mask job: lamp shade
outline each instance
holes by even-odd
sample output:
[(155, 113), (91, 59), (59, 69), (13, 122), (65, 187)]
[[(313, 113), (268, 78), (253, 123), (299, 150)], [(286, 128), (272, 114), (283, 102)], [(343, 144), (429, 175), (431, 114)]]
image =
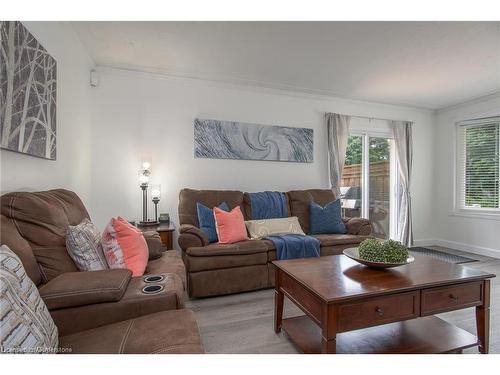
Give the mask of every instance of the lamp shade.
[(152, 161), (151, 157), (147, 156), (143, 156), (141, 159), (141, 169), (147, 173), (144, 174), (149, 174), (151, 173), (152, 165)]
[(155, 184), (151, 186), (151, 198), (154, 199), (159, 200), (161, 197), (161, 185), (159, 184)]
[(145, 171), (141, 169), (138, 173), (138, 178), (140, 185), (148, 185), (149, 183), (149, 174), (143, 172)]

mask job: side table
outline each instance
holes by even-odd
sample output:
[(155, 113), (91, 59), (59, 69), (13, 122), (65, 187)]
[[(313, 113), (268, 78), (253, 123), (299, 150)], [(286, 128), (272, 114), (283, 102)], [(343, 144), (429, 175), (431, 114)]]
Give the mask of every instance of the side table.
[(170, 223), (161, 223), (158, 225), (141, 226), (140, 224), (137, 224), (137, 228), (143, 232), (150, 231), (155, 231), (159, 233), (161, 240), (162, 244), (169, 250), (173, 250), (173, 234), (175, 230), (175, 226), (171, 220)]

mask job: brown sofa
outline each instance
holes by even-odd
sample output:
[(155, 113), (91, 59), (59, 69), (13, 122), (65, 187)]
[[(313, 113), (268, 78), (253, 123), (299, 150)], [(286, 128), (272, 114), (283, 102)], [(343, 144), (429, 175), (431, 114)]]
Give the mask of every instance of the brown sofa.
[[(225, 201), (232, 208), (240, 205), (246, 221), (251, 219), (251, 207), (248, 193), (238, 191), (184, 189), (180, 191), (178, 212), (180, 224), (180, 234), (178, 240), (187, 272), (187, 289), (190, 297), (202, 297), (220, 295), (267, 288), (274, 286), (274, 267), (271, 262), (276, 259), (276, 249), (270, 240), (249, 240), (227, 245), (209, 243), (206, 235), (199, 227), (197, 215), (196, 203), (200, 202), (208, 207), (214, 207)], [(314, 235), (320, 240), (322, 256), (327, 255), (340, 254), (343, 249), (355, 246), (371, 235), (372, 227), (368, 220), (360, 218), (345, 218), (344, 221), (348, 230), (348, 234), (334, 234)], [(332, 190), (322, 189), (288, 191), (286, 192), (289, 216), (297, 216), (304, 232), (309, 234), (309, 202), (313, 201), (323, 205), (336, 199)]]
[(123, 269), (113, 269), (89, 272), (79, 272), (66, 250), (65, 239), (68, 226), (77, 224), (89, 216), (79, 197), (71, 191), (58, 189), (37, 193), (18, 192), (5, 194), (1, 198), (1, 244), (5, 244), (19, 256), (29, 276), (37, 286), (58, 328), (61, 346), (71, 348), (72, 352), (93, 353), (112, 353), (119, 352), (134, 353), (175, 352), (199, 353), (203, 351), (194, 314), (184, 309), (185, 269), (181, 258), (176, 251), (161, 252), (161, 242), (157, 233), (147, 233), (146, 238), (149, 249), (149, 260), (145, 275), (163, 275), (163, 280), (156, 282), (164, 287), (158, 294), (144, 294), (141, 289), (147, 285), (143, 277), (132, 277), (131, 271)]

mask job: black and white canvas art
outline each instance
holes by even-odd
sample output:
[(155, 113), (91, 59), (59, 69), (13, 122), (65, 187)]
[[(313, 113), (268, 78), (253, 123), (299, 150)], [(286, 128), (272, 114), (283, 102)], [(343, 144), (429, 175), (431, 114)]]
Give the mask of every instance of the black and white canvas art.
[(0, 39), (1, 43), (0, 60), (0, 121), (1, 143), (2, 148), (48, 159), (56, 160), (56, 61), (24, 26), (21, 22), (13, 21), (0, 21)]
[(263, 125), (248, 123), (223, 121), (208, 119), (194, 119), (194, 153), (196, 158), (235, 159), (277, 161), (313, 163), (313, 129)]

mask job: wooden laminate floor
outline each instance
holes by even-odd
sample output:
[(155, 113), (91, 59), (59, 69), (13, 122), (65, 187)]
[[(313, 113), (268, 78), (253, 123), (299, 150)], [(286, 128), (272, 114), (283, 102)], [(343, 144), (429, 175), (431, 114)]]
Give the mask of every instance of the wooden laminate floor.
[[(274, 289), (217, 297), (191, 300), (187, 302), (187, 307), (195, 311), (206, 353), (265, 353), (282, 354), (298, 352), (285, 333), (275, 334), (273, 328), (274, 300)], [(464, 266), (475, 268), (499, 275), (492, 280), (491, 305), (490, 353), (500, 353), (500, 259), (491, 258), (449, 249), (433, 247), (437, 249), (479, 260), (478, 262), (464, 264)], [(476, 329), (474, 308), (470, 308), (438, 315), (447, 321), (475, 334)], [(285, 298), (284, 317), (303, 315), (302, 311)], [(470, 348), (463, 353), (477, 353), (477, 348)]]

